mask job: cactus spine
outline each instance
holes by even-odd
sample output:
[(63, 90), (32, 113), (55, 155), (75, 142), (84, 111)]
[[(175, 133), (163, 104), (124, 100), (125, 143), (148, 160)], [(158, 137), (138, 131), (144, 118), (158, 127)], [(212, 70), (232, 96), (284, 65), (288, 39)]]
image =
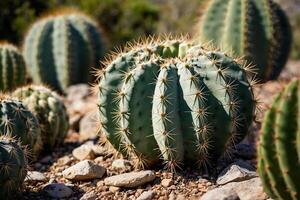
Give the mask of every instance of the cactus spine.
[(99, 103), (101, 132), (105, 134), (109, 142), (118, 150), (124, 154), (134, 155), (139, 164), (150, 165), (157, 163), (162, 158), (168, 168), (172, 170), (179, 166), (185, 161), (191, 161), (200, 165), (203, 169), (215, 163), (217, 159), (229, 152), (233, 146), (244, 138), (252, 121), (255, 104), (252, 92), (252, 83), (248, 82), (246, 75), (247, 69), (243, 68), (238, 62), (219, 51), (208, 51), (200, 46), (193, 46), (182, 40), (175, 40), (157, 41), (151, 40), (133, 48), (115, 57), (100, 74), (99, 91)]
[(16, 47), (7, 43), (2, 43), (0, 46), (0, 90), (5, 91), (11, 90), (25, 83), (26, 79), (26, 71), (25, 62), (22, 55), (21, 55)]
[(40, 129), (39, 124), (37, 119), (20, 101), (3, 96), (0, 99), (0, 135), (8, 135), (15, 138), (20, 139), (22, 145), (26, 145), (31, 149), (34, 154), (38, 154), (40, 150), (41, 146)]
[(68, 115), (66, 109), (62, 100), (56, 92), (52, 91), (44, 86), (36, 85), (25, 86), (27, 87), (18, 88), (15, 92), (14, 90), (13, 96), (19, 98), (23, 103), (37, 118), (39, 122), (41, 129), (41, 135), (43, 147), (43, 151), (49, 151), (55, 146), (63, 142), (68, 130)]
[(23, 53), (31, 75), (35, 83), (43, 83), (49, 85), (58, 90), (63, 91), (67, 86), (79, 83), (87, 83), (90, 79), (90, 72), (91, 68), (96, 66), (103, 53), (103, 47), (102, 38), (97, 26), (93, 21), (86, 16), (80, 13), (72, 11), (63, 11), (61, 12), (44, 18), (36, 22), (29, 31), (25, 39)]
[(300, 186), (299, 182), (300, 176), (300, 165), (299, 161), (300, 153), (300, 133), (299, 129), (300, 119), (300, 80), (295, 80), (290, 83), (281, 93), (277, 95), (270, 109), (266, 112), (262, 127), (258, 148), (258, 171), (263, 183), (264, 188), (268, 195), (275, 199), (290, 200), (296, 200), (300, 198)]
[(26, 149), (21, 146), (21, 143), (7, 136), (0, 136), (0, 199), (12, 199), (14, 195), (16, 195), (22, 189), (22, 185), (24, 180), (27, 173), (27, 160)]
[(202, 18), (200, 25), (200, 29), (197, 38), (202, 42), (209, 42), (226, 50), (232, 51), (234, 55), (241, 56), (245, 56), (246, 60), (256, 66), (256, 71), (260, 79), (264, 81), (276, 79), (279, 75), (287, 60), (291, 44), (291, 32), (289, 23), (285, 14), (277, 4), (271, 0), (212, 0), (206, 12)]

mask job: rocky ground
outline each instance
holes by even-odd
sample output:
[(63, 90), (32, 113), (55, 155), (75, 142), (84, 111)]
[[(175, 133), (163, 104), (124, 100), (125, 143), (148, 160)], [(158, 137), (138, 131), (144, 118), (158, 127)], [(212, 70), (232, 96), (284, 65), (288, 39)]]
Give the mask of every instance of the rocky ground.
[[(42, 156), (35, 162), (31, 164), (25, 183), (23, 194), (23, 199), (80, 199), (84, 200), (105, 199), (136, 199), (140, 200), (161, 199), (180, 200), (191, 199), (212, 200), (227, 199), (258, 200), (269, 199), (262, 190), (261, 183), (256, 172), (255, 150), (254, 145), (260, 124), (256, 124), (246, 143), (238, 145), (230, 163), (220, 163), (216, 176), (212, 178), (204, 175), (200, 175), (198, 171), (191, 169), (185, 169), (176, 175), (160, 169), (134, 171), (132, 162), (114, 154), (114, 152), (97, 143), (99, 139), (96, 134), (97, 130), (97, 97), (92, 95), (87, 85), (79, 85), (70, 87), (65, 101), (70, 115), (71, 128), (64, 144), (54, 150), (51, 154)], [(279, 81), (271, 81), (259, 87), (256, 91), (261, 103), (261, 113), (258, 118), (261, 119), (264, 111), (270, 103), (273, 95), (279, 91), (285, 83), (294, 77), (300, 77), (300, 62), (289, 62)]]

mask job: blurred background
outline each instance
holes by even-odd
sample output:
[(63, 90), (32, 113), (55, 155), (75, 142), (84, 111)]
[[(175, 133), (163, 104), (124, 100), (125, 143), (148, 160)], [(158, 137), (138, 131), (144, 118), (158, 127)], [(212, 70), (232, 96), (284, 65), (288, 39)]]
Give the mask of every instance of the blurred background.
[[(127, 42), (143, 36), (162, 33), (184, 34), (186, 33), (193, 34), (193, 28), (205, 5), (210, 0), (0, 0), (0, 40), (7, 40), (12, 43), (22, 45), (23, 36), (33, 21), (44, 13), (62, 7), (74, 7), (84, 12), (94, 18), (102, 28), (102, 30), (108, 40), (107, 45), (108, 49), (113, 49), (113, 47), (122, 45)], [(300, 0), (276, 0), (289, 15), (294, 34), (293, 49), (291, 56), (294, 59), (300, 59)]]

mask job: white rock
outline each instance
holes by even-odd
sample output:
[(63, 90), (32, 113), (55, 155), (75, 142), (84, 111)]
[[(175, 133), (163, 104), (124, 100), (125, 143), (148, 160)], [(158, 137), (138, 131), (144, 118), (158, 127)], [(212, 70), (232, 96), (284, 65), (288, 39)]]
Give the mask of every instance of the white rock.
[(99, 165), (94, 164), (92, 161), (86, 160), (84, 161), (82, 161), (66, 169), (62, 172), (64, 178), (75, 181), (89, 180), (93, 179), (100, 178), (105, 174), (106, 170), (105, 168)]
[(110, 185), (120, 187), (124, 187), (131, 188), (140, 186), (152, 181), (155, 179), (155, 174), (154, 172), (150, 170), (146, 170), (146, 171), (133, 172), (127, 173), (122, 174), (109, 177), (104, 179), (105, 186), (106, 185)]
[(88, 192), (90, 193), (86, 193), (79, 199), (82, 200), (94, 200), (98, 197), (97, 196), (94, 192)]
[(218, 177), (217, 182), (218, 185), (222, 185), (231, 182), (235, 182), (247, 180), (258, 176), (255, 170), (252, 166), (245, 162), (241, 160), (237, 160), (239, 161), (235, 162), (222, 171)]
[(164, 187), (168, 187), (172, 185), (173, 184), (173, 180), (171, 179), (164, 179), (161, 181), (161, 185)]
[(71, 188), (67, 187), (65, 184), (61, 183), (52, 183), (44, 186), (43, 191), (46, 192), (47, 195), (53, 198), (66, 198), (72, 195), (73, 192)]
[(240, 200), (240, 199), (236, 192), (230, 189), (218, 188), (215, 189), (208, 192), (202, 196), (201, 200)]
[(136, 200), (150, 200), (154, 198), (155, 194), (155, 192), (151, 190), (150, 191), (146, 191), (141, 194)]
[(122, 159), (117, 159), (113, 161), (112, 164), (112, 168), (117, 169), (119, 169), (126, 170), (131, 168), (131, 164), (130, 161)]
[(81, 160), (90, 159), (94, 159), (95, 157), (95, 155), (91, 145), (84, 144), (76, 148), (72, 151), (72, 154), (76, 159)]
[(42, 173), (37, 171), (28, 171), (25, 179), (25, 182), (47, 182), (48, 180), (46, 176)]

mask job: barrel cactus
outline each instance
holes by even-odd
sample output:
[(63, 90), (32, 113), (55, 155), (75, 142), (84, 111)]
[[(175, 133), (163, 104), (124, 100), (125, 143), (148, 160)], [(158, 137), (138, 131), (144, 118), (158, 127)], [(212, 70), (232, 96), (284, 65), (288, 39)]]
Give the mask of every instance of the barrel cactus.
[(67, 133), (69, 124), (68, 123), (68, 115), (66, 109), (62, 100), (57, 93), (44, 86), (38, 85), (31, 85), (22, 87), (13, 92), (13, 96), (21, 100), (26, 107), (36, 116), (39, 122), (41, 130), (41, 137), (44, 151), (48, 151), (63, 141)]
[(27, 160), (26, 149), (22, 147), (21, 143), (14, 139), (7, 136), (0, 136), (0, 199), (13, 199), (13, 196), (20, 192), (22, 188), (23, 182), (27, 173)]
[(171, 171), (186, 161), (192, 163), (197, 163), (205, 170), (233, 148), (235, 144), (241, 141), (247, 133), (254, 116), (255, 102), (252, 91), (253, 81), (247, 81), (247, 70), (234, 59), (219, 51), (209, 51), (199, 45), (191, 45), (183, 39), (174, 40), (170, 39), (154, 42), (152, 40), (138, 45), (112, 59), (112, 62), (107, 63), (107, 67), (99, 73), (100, 80), (98, 85), (101, 132), (105, 134), (108, 142), (122, 154), (134, 156), (140, 165), (149, 166), (158, 163), (161, 159)]
[(29, 72), (35, 83), (43, 83), (49, 85), (58, 90), (61, 91), (65, 90), (67, 86), (79, 83), (86, 83), (91, 79), (90, 72), (92, 67), (96, 67), (103, 53), (103, 43), (101, 34), (95, 22), (83, 14), (75, 11), (65, 10), (53, 14), (43, 18), (34, 24), (29, 31), (25, 39), (23, 51), (25, 60), (29, 68)]
[(196, 28), (199, 30), (196, 39), (198, 39), (202, 42), (211, 42), (212, 44), (228, 51), (232, 51), (235, 56), (243, 56), (248, 62), (254, 65), (261, 81), (273, 80), (277, 78), (282, 70), (287, 60), (291, 45), (291, 32), (289, 23), (285, 14), (277, 4), (271, 0), (212, 0), (200, 21), (200, 25)]
[(268, 195), (274, 199), (290, 200), (295, 200), (300, 199), (300, 186), (299, 182), (300, 178), (300, 165), (299, 161), (300, 153), (300, 104), (299, 106), (300, 98), (300, 80), (294, 80), (284, 90), (275, 97), (272, 105), (266, 113), (264, 118), (260, 138), (258, 145), (258, 171), (263, 183), (265, 191)]
[(37, 154), (39, 153), (41, 146), (40, 129), (38, 121), (36, 117), (24, 106), (22, 102), (8, 97), (2, 96), (0, 99), (0, 135), (8, 135), (12, 137), (15, 137), (21, 141), (23, 146), (24, 145), (28, 146), (32, 151), (32, 153)]
[(0, 76), (1, 74), (0, 83), (0, 90), (4, 91), (8, 91), (13, 89), (25, 83), (26, 79), (26, 71), (25, 62), (23, 56), (19, 53), (18, 49), (14, 46), (5, 42), (0, 44)]

